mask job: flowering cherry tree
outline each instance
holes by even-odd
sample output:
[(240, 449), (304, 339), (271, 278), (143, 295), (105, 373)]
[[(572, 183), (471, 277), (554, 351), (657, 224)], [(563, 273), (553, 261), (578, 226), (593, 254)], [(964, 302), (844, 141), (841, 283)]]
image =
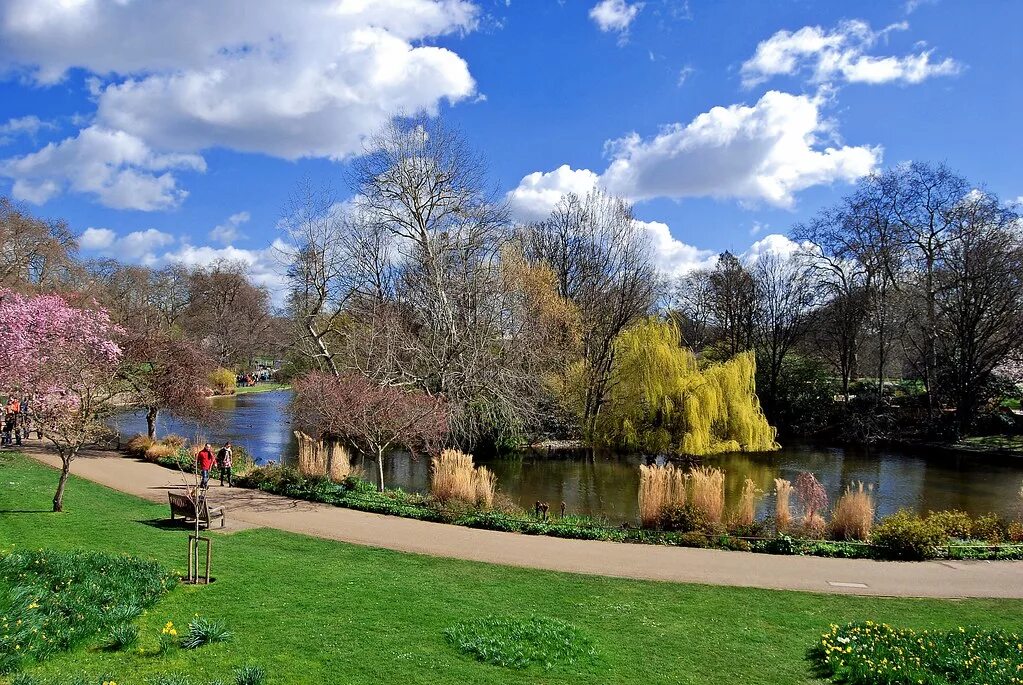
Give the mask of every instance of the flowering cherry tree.
[(3, 324), (3, 332), (0, 336), (0, 394), (27, 399), (31, 416), (36, 425), (56, 448), (62, 462), (59, 484), (53, 500), (53, 511), (62, 511), (64, 491), (71, 464), (81, 448), (97, 439), (107, 431), (104, 421), (114, 409), (122, 351), (117, 341), (124, 331), (112, 323), (106, 310), (75, 307), (59, 295), (24, 296), (7, 290), (0, 290), (0, 320)]

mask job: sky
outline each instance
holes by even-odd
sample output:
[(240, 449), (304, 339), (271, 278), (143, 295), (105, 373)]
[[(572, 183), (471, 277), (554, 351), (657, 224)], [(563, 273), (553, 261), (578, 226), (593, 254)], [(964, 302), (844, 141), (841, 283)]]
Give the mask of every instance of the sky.
[(257, 282), (278, 290), (283, 282), (272, 245), (289, 195), (301, 182), (332, 185), (344, 197), (343, 170), (371, 134), (396, 113), (424, 110), (458, 129), (485, 158), (492, 182), (519, 222), (542, 218), (564, 192), (584, 193), (596, 184), (630, 200), (665, 273), (676, 274), (710, 264), (723, 249), (746, 255), (786, 250), (791, 227), (849, 192), (860, 176), (908, 161), (943, 162), (1007, 202), (1023, 201), (1022, 46), (1023, 1), (916, 0), (883, 2), (616, 0), (219, 0), (0, 0), (0, 192), (22, 202), (36, 215), (65, 219), (80, 238), (81, 254), (160, 266), (174, 261), (206, 265), (220, 258), (244, 260)]

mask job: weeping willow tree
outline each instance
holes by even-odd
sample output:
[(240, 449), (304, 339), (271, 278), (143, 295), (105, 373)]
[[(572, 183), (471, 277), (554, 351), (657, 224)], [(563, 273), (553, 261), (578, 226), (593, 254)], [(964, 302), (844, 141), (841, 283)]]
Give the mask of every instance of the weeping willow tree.
[(769, 425), (760, 407), (755, 388), (755, 359), (752, 352), (742, 353), (725, 362), (701, 368), (693, 352), (679, 344), (680, 336), (675, 324), (649, 319), (621, 333), (615, 341), (615, 361), (610, 392), (597, 423), (594, 439), (603, 444), (650, 452), (673, 452), (701, 455), (739, 451), (770, 451), (778, 449), (775, 429)]

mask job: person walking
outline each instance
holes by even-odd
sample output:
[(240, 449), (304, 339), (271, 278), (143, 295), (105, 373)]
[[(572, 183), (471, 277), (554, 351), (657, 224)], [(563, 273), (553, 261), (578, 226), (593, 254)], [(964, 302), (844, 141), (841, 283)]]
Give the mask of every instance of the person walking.
[(226, 474), (227, 483), (229, 487), (233, 487), (232, 469), (233, 463), (232, 445), (230, 441), (227, 441), (217, 454), (217, 462), (220, 473), (220, 485), (224, 486), (225, 476)]
[(215, 461), (215, 458), (209, 443), (206, 443), (202, 450), (196, 455), (196, 461), (201, 473), (200, 488), (204, 490), (208, 488), (210, 472)]

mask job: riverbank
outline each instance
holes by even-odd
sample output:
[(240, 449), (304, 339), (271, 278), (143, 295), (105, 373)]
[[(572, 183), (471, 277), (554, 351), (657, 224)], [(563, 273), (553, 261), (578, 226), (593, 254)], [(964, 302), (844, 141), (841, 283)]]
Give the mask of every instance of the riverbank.
[[(369, 513), (238, 488), (222, 488), (215, 484), (210, 493), (211, 504), (227, 507), (228, 532), (260, 526), (351, 543), (409, 552), (522, 567), (629, 578), (846, 594), (936, 597), (1023, 597), (1023, 562), (940, 561), (904, 563), (854, 559), (770, 555), (655, 545), (635, 545), (589, 540), (573, 540), (478, 529)], [(111, 452), (88, 452), (74, 462), (72, 472), (85, 479), (167, 506), (167, 491), (184, 488), (182, 475), (160, 466), (123, 457)], [(25, 450), (35, 459), (55, 468), (59, 459), (37, 446)]]
[(227, 398), (239, 395), (264, 393), (269, 392), (290, 391), (292, 387), (288, 384), (266, 383), (261, 383), (251, 386), (238, 386), (233, 394), (218, 394), (210, 395), (209, 399)]
[[(1023, 610), (1023, 601), (1008, 599), (951, 601), (842, 596), (594, 577), (401, 553), (272, 530), (240, 530), (232, 503), (226, 531), (212, 530), (214, 583), (207, 587), (177, 587), (137, 620), (141, 645), (150, 650), (168, 620), (183, 632), (195, 615), (225, 623), (232, 640), (194, 650), (173, 648), (161, 656), (102, 649), (103, 637), (56, 655), (27, 673), (40, 680), (71, 676), (136, 685), (169, 674), (188, 674), (191, 682), (234, 681), (233, 670), (250, 663), (266, 669), (270, 683), (407, 683), (411, 685), (532, 685), (543, 682), (577, 685), (599, 682), (653, 685), (718, 683), (758, 683), (762, 685), (812, 685), (820, 682), (806, 653), (833, 624), (867, 620), (921, 629), (950, 630), (969, 625), (1014, 629)], [(53, 471), (27, 458), (0, 458), (0, 547), (81, 549), (140, 556), (183, 571), (187, 528), (168, 528), (165, 490), (148, 491), (152, 503), (71, 475), (64, 515), (47, 512), (56, 478)], [(484, 664), (461, 654), (444, 636), (451, 626), (487, 616), (521, 620), (534, 616), (566, 622), (581, 632), (593, 648), (592, 658), (516, 669)], [(85, 474), (102, 465), (92, 455), (74, 464), (74, 472)], [(863, 579), (846, 565), (833, 580)], [(925, 565), (896, 565), (927, 573)], [(138, 462), (122, 465), (134, 476)], [(757, 565), (746, 562), (748, 573), (757, 574)]]

